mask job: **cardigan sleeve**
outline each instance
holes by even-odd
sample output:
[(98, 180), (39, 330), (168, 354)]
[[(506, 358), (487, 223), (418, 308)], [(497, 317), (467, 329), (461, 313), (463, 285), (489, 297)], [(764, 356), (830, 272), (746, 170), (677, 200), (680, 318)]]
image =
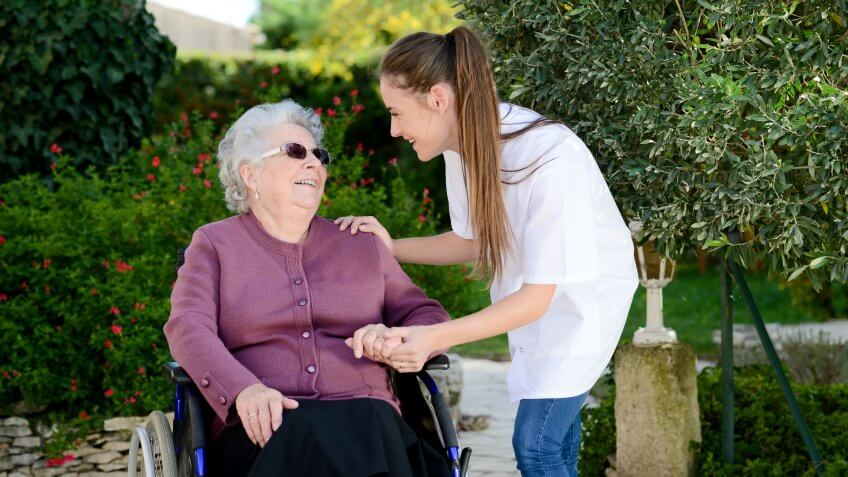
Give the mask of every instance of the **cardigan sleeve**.
[(447, 313), (438, 301), (428, 298), (422, 290), (412, 282), (385, 245), (378, 239), (372, 235), (376, 247), (378, 251), (384, 282), (383, 321), (388, 326), (404, 326), (427, 325), (443, 322), (450, 319)]
[(171, 296), (171, 313), (164, 330), (172, 355), (187, 372), (218, 417), (229, 425), (238, 420), (234, 413), (230, 416), (230, 410), (238, 394), (248, 386), (260, 382), (258, 378), (237, 360), (226, 347), (218, 335), (218, 312), (219, 308), (220, 264), (218, 254), (212, 242), (203, 230), (198, 229), (194, 234), (190, 245), (185, 253), (185, 262), (178, 272), (178, 277)]

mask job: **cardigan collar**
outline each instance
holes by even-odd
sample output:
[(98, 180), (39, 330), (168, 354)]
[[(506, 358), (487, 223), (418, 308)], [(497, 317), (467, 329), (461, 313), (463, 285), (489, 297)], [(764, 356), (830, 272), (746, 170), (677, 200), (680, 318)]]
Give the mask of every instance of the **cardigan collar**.
[(264, 228), (252, 212), (249, 212), (241, 215), (242, 222), (252, 238), (265, 248), (272, 252), (286, 256), (300, 256), (305, 257), (309, 255), (316, 249), (320, 243), (322, 234), (321, 219), (317, 214), (312, 217), (305, 239), (300, 243), (291, 243), (280, 240), (270, 235)]

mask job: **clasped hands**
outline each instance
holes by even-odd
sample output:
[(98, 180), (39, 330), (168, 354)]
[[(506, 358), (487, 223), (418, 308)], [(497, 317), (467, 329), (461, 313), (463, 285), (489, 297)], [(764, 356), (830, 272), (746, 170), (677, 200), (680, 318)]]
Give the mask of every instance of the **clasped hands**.
[(402, 373), (410, 373), (420, 371), (434, 350), (425, 327), (421, 326), (399, 327), (389, 328), (381, 324), (371, 324), (358, 329), (351, 338), (347, 338), (345, 342), (353, 351), (356, 358), (364, 357), (387, 365)]

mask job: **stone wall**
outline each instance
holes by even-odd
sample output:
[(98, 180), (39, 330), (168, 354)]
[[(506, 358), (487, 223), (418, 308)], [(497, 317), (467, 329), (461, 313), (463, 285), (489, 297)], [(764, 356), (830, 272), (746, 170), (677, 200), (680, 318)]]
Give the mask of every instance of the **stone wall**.
[(88, 435), (77, 449), (68, 451), (63, 457), (48, 459), (43, 455), (42, 447), (44, 440), (51, 436), (52, 430), (40, 425), (33, 428), (27, 419), (19, 417), (0, 418), (0, 477), (21, 477), (25, 476), (46, 477), (60, 476), (75, 477), (114, 477), (127, 475), (128, 452), (131, 431), (135, 426), (143, 424), (145, 418), (116, 418), (104, 421), (103, 431)]

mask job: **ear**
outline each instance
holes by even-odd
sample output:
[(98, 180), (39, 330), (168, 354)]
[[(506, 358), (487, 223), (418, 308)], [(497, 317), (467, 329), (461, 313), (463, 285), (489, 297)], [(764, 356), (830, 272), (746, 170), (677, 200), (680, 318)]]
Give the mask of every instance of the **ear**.
[(447, 85), (443, 83), (437, 83), (431, 87), (428, 97), (428, 106), (433, 110), (440, 114), (446, 113), (450, 108), (450, 101), (452, 96), (449, 91)]
[(255, 190), (257, 185), (258, 177), (255, 173), (255, 169), (251, 166), (247, 164), (243, 164), (239, 166), (239, 173), (244, 184), (249, 188)]

